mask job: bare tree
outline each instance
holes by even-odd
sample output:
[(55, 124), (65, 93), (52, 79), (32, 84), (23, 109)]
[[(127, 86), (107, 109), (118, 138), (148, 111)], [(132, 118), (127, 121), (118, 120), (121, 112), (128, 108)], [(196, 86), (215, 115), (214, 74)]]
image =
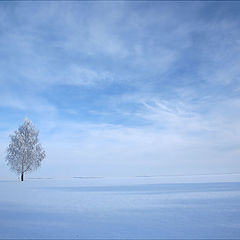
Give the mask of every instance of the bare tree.
[(18, 174), (21, 174), (21, 181), (23, 181), (25, 172), (30, 172), (36, 169), (41, 165), (41, 161), (45, 158), (46, 154), (38, 140), (39, 131), (35, 130), (35, 128), (30, 119), (26, 119), (23, 124), (24, 125), (19, 126), (18, 130), (13, 133), (15, 134), (10, 135), (11, 141), (7, 149), (7, 154), (6, 159), (7, 163), (10, 167), (10, 169)]

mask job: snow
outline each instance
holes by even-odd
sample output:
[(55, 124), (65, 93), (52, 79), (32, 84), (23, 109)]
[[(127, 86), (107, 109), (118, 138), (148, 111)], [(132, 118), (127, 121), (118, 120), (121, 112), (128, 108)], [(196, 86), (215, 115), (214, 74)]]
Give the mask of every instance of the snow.
[(240, 175), (202, 176), (135, 177), (131, 178), (83, 178), (61, 179), (27, 179), (23, 182), (8, 180), (0, 180), (1, 193), (0, 198), (0, 239), (13, 238), (81, 238), (85, 239), (102, 238), (144, 239), (195, 238), (223, 238), (227, 239), (240, 238)]

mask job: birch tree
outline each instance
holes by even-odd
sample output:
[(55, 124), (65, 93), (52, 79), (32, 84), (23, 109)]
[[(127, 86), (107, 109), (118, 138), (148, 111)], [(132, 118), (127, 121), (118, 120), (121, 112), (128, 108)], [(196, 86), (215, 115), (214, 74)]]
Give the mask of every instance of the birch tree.
[(42, 161), (46, 155), (44, 150), (43, 150), (38, 138), (39, 132), (32, 123), (30, 119), (26, 119), (23, 124), (19, 126), (18, 130), (14, 132), (15, 133), (9, 136), (11, 140), (9, 145), (7, 149), (7, 154), (6, 158), (7, 164), (11, 170), (21, 175), (21, 181), (25, 180), (24, 179), (24, 173), (29, 172), (35, 170), (40, 166)]

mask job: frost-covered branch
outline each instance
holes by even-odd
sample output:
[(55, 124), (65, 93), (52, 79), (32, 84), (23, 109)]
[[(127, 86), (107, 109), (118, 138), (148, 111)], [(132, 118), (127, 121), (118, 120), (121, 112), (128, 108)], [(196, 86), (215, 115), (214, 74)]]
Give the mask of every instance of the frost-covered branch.
[(32, 123), (29, 119), (26, 119), (22, 125), (18, 129), (18, 131), (15, 131), (13, 135), (10, 135), (11, 141), (7, 149), (7, 154), (6, 159), (7, 163), (10, 167), (10, 169), (18, 174), (21, 174), (21, 179), (23, 182), (23, 174), (26, 172), (32, 171), (36, 169), (40, 166), (42, 161), (46, 156), (45, 152), (40, 144), (38, 139), (39, 131), (37, 131)]

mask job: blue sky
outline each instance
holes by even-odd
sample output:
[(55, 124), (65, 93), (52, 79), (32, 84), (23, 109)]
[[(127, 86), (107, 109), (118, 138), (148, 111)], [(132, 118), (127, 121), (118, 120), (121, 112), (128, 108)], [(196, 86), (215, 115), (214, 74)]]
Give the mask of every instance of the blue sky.
[(240, 172), (240, 49), (240, 2), (106, 2), (0, 2), (0, 153), (1, 163), (0, 174), (4, 177), (12, 176), (5, 164), (5, 151), (9, 141), (9, 135), (28, 117), (32, 120), (40, 131), (40, 139), (47, 153), (47, 157), (39, 170), (30, 176), (124, 176)]

